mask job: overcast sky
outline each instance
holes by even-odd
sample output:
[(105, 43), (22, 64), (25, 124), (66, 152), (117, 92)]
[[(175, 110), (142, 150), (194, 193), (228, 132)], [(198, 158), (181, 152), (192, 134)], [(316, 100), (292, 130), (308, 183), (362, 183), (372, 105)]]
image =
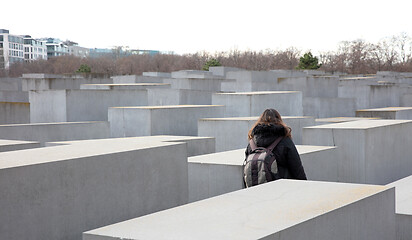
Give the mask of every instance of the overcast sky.
[(304, 51), (311, 50), (315, 53), (321, 51), (336, 50), (339, 41), (363, 39), (369, 42), (376, 42), (383, 38), (405, 32), (412, 37), (412, 0), (393, 0), (389, 1), (373, 0), (349, 0), (343, 1), (321, 0), (254, 0), (208, 0), (204, 1), (190, 0), (162, 0), (130, 1), (126, 0), (106, 1), (75, 0), (69, 1), (41, 0), (21, 0), (17, 1), (3, 0), (0, 6), (0, 28), (9, 29), (11, 34), (24, 35), (28, 34), (35, 38), (51, 37), (78, 42), (80, 46), (91, 48), (109, 48), (115, 46), (127, 46), (131, 48), (170, 51), (177, 53), (192, 53), (205, 50), (212, 53), (216, 51), (228, 51), (232, 49), (245, 50), (285, 49), (292, 46)]

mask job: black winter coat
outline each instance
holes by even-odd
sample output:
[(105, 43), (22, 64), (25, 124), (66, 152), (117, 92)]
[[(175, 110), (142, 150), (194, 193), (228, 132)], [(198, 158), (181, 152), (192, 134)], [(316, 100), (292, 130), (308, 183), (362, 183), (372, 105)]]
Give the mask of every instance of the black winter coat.
[[(285, 136), (272, 151), (276, 158), (278, 166), (279, 176), (282, 178), (288, 178), (292, 179), (307, 180), (306, 175), (303, 168), (300, 157), (294, 144), (291, 138), (285, 137), (286, 133), (284, 127), (280, 125), (268, 124), (270, 125), (263, 124), (259, 124), (252, 130), (252, 134), (254, 141), (258, 147), (267, 147), (276, 140), (279, 136)], [(246, 158), (251, 152), (251, 148), (249, 143), (245, 152)]]

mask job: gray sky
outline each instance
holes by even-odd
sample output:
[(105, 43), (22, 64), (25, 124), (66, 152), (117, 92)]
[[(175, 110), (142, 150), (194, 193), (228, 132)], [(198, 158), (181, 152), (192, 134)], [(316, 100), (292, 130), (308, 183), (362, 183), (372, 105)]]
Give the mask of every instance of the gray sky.
[(115, 46), (128, 46), (132, 48), (172, 51), (179, 53), (193, 53), (197, 51), (227, 51), (232, 49), (245, 50), (285, 49), (292, 46), (304, 51), (311, 50), (316, 53), (320, 51), (335, 50), (340, 41), (362, 39), (375, 43), (383, 38), (406, 32), (410, 37), (412, 33), (411, 0), (393, 0), (389, 1), (373, 0), (347, 0), (343, 1), (323, 0), (282, 0), (257, 0), (253, 1), (237, 0), (210, 0), (206, 1), (184, 0), (170, 0), (130, 1), (126, 0), (106, 1), (75, 0), (69, 1), (35, 0), (22, 0), (18, 1), (4, 0), (1, 5), (0, 28), (9, 29), (11, 34), (23, 35), (28, 34), (35, 38), (52, 37), (78, 42), (80, 46), (92, 48), (109, 48)]

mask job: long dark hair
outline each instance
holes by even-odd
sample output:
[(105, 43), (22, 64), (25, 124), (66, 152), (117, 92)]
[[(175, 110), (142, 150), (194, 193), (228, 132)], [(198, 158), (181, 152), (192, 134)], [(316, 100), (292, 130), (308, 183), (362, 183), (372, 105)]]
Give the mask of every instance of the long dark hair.
[(248, 133), (248, 138), (249, 140), (253, 138), (253, 134), (252, 133), (254, 128), (259, 124), (263, 124), (268, 125), (272, 124), (279, 125), (283, 126), (285, 130), (285, 136), (291, 138), (292, 138), (291, 133), (291, 128), (286, 125), (283, 121), (279, 112), (274, 109), (266, 109), (259, 118), (256, 122), (251, 128)]

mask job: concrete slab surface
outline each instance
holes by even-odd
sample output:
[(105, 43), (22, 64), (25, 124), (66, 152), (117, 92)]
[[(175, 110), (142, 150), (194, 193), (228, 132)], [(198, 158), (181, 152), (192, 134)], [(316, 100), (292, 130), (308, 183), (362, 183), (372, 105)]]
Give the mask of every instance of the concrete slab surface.
[(258, 239), (294, 240), (303, 239), (307, 240), (330, 239), (395, 239), (394, 188), (379, 186), (304, 181), (281, 180), (242, 190), (216, 197), (119, 223), (83, 233), (83, 240), (148, 239)]

